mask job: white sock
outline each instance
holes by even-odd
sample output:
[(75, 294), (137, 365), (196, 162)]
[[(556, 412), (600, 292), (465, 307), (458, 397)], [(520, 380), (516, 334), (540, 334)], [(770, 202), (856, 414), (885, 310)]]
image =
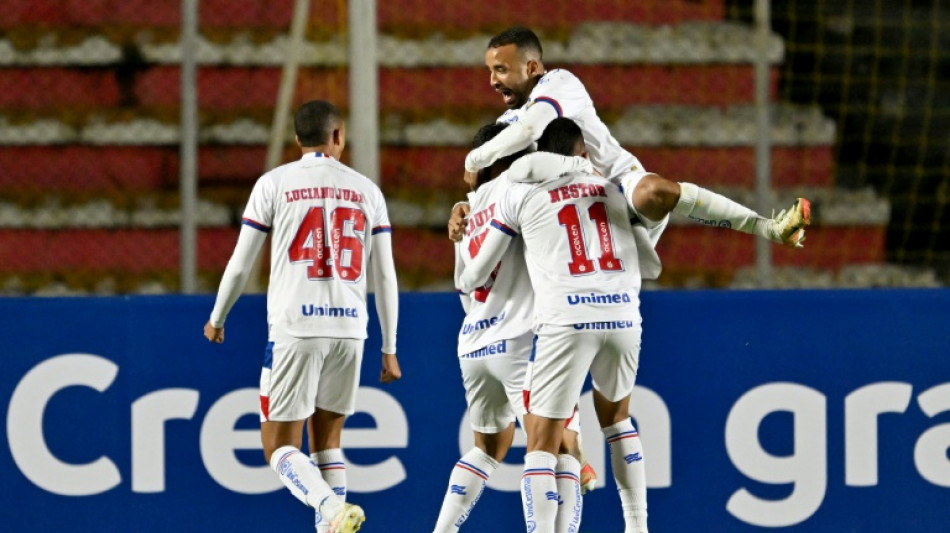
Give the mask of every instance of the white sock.
[(483, 491), (487, 480), (498, 466), (498, 462), (480, 449), (476, 447), (468, 451), (456, 464), (451, 473), (448, 488), (445, 495), (435, 529), (435, 533), (453, 533), (458, 531), (478, 501)]
[(346, 501), (346, 468), (342, 450), (338, 448), (334, 448), (316, 452), (311, 454), (311, 459), (318, 467), (324, 480), (331, 488), (334, 493), (342, 500)]
[(746, 233), (753, 233), (768, 238), (765, 231), (766, 224), (759, 222), (767, 220), (754, 211), (726, 197), (703, 188), (691, 183), (680, 183), (681, 192), (679, 200), (673, 211), (705, 225), (729, 228)]
[(579, 461), (569, 454), (561, 454), (557, 457), (556, 474), (556, 482), (559, 499), (559, 507), (556, 519), (556, 533), (576, 533), (579, 529), (582, 513), (583, 502), (581, 494), (580, 473), (582, 467)]
[(317, 510), (316, 525), (319, 530), (322, 521), (326, 525), (343, 507), (343, 500), (336, 496), (328, 484), (324, 481), (316, 464), (298, 449), (292, 446), (285, 446), (276, 450), (271, 456), (270, 465), (283, 483), (298, 500)]
[(645, 471), (642, 444), (630, 419), (627, 419), (602, 429), (610, 448), (611, 465), (621, 501), (625, 523), (625, 533), (647, 533), (647, 505)]
[(557, 458), (552, 454), (541, 451), (534, 451), (526, 454), (521, 489), (524, 514), (527, 530), (539, 533), (554, 533), (558, 508), (558, 499), (557, 486), (555, 478), (555, 469), (557, 465)]

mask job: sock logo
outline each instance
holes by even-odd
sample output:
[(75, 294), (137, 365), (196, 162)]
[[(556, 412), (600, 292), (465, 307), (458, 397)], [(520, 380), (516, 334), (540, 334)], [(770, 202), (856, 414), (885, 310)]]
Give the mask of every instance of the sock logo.
[(456, 485), (454, 484), (450, 486), (450, 491), (452, 494), (463, 495), (463, 496), (467, 494), (465, 490), (465, 487), (461, 485)]
[(315, 511), (315, 526), (319, 525), (322, 522), (323, 518), (322, 514), (318, 511)]
[(557, 492), (553, 491), (547, 491), (545, 494), (547, 500), (560, 502), (560, 500)]
[(332, 487), (332, 491), (337, 495), (342, 497), (346, 495), (346, 491), (345, 487), (337, 486), (339, 487)]
[(299, 479), (297, 474), (293, 469), (287, 457), (292, 454), (288, 453), (284, 457), (279, 464), (279, 474), (285, 477), (298, 489), (302, 492), (305, 496), (309, 494), (309, 490), (305, 487)]
[(642, 456), (639, 452), (635, 452), (624, 457), (625, 462), (628, 464), (642, 460)]
[(529, 521), (526, 523), (527, 529), (527, 533), (534, 533), (534, 530), (535, 532), (537, 526), (535, 521)]

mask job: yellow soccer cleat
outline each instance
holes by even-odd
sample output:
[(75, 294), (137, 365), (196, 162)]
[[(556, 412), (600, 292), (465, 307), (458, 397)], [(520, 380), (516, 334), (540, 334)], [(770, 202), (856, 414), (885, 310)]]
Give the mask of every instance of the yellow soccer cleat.
[(362, 508), (357, 505), (345, 503), (343, 508), (341, 509), (330, 523), (328, 533), (354, 533), (360, 530), (362, 523), (365, 522), (365, 514)]

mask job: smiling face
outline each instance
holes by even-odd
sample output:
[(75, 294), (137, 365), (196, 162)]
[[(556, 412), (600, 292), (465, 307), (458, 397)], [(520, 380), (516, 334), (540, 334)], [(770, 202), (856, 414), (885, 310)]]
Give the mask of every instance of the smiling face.
[(514, 44), (500, 46), (491, 48), (486, 51), (485, 63), (490, 72), (490, 86), (501, 95), (507, 108), (514, 109), (521, 107), (525, 104), (531, 91), (537, 83), (538, 79), (543, 72), (543, 68), (537, 55), (527, 51), (521, 50)]

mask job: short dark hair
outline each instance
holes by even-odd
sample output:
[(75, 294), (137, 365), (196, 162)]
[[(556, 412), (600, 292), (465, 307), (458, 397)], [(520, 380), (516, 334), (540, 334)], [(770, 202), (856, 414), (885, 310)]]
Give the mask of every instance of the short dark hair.
[(581, 129), (572, 119), (565, 117), (560, 117), (551, 121), (546, 127), (537, 142), (539, 151), (551, 152), (567, 156), (572, 156), (576, 155), (575, 148), (578, 142), (583, 143), (583, 134)]
[(535, 50), (538, 54), (539, 58), (543, 56), (542, 46), (539, 37), (531, 30), (522, 26), (514, 26), (503, 31), (495, 36), (489, 41), (488, 48), (495, 48), (513, 44), (520, 50)]
[[(505, 170), (517, 159), (530, 152), (529, 148), (517, 152), (498, 159), (490, 166), (479, 170), (477, 182), (478, 186), (491, 180), (497, 173), (491, 172), (496, 169)], [(496, 122), (482, 126), (475, 135), (472, 142), (472, 148), (478, 148), (492, 139), (508, 127), (508, 123), (498, 123)]]
[(295, 132), (300, 142), (301, 146), (306, 147), (320, 146), (329, 143), (331, 134), (342, 121), (342, 115), (337, 107), (326, 101), (315, 100), (304, 103), (296, 112), (294, 118)]

